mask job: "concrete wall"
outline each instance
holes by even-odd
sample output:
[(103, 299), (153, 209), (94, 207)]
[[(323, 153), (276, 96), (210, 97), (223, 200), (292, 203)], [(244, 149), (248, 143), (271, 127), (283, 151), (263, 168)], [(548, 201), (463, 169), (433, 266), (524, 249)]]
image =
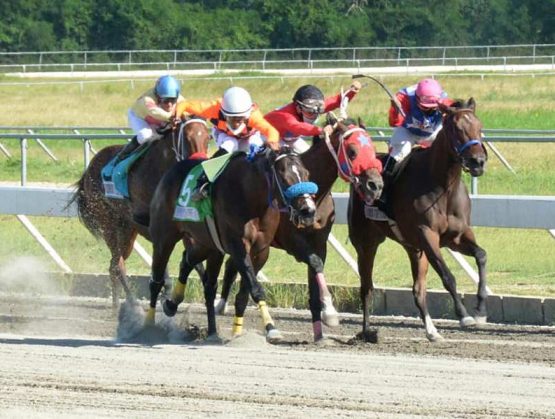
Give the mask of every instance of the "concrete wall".
[[(488, 323), (505, 323), (539, 325), (555, 325), (555, 298), (490, 295), (487, 302), (488, 312)], [(396, 288), (377, 288), (374, 293), (372, 315), (388, 315), (418, 317), (419, 313), (414, 302), (411, 290)], [(68, 291), (72, 296), (110, 297), (111, 287), (108, 275), (100, 274), (72, 274), (72, 288)], [(352, 287), (330, 286), (335, 305), (340, 312), (355, 313), (361, 313), (359, 287)], [(455, 319), (452, 299), (448, 293), (443, 291), (428, 291), (428, 302), (429, 310), (433, 318), (440, 319)], [(293, 308), (300, 309), (308, 309), (308, 292), (306, 284), (271, 283), (267, 282), (263, 284), (271, 301), (273, 293), (280, 295), (285, 287), (293, 295), (298, 296), (292, 304)], [(131, 276), (130, 280), (135, 294), (140, 298), (149, 299), (148, 283), (149, 276)], [(476, 294), (462, 294), (463, 302), (472, 316), (476, 305)], [(199, 294), (199, 302), (203, 301)]]

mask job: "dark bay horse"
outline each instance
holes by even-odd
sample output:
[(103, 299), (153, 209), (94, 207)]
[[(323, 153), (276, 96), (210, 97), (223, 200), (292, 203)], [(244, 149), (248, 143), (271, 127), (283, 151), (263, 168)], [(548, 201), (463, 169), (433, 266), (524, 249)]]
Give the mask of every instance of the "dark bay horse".
[[(369, 333), (369, 305), (371, 301), (373, 288), (373, 266), (378, 246), (388, 237), (400, 243), (407, 253), (410, 260), (413, 279), (413, 296), (425, 325), (427, 337), (431, 342), (442, 338), (435, 327), (429, 314), (426, 301), (426, 276), (429, 263), (439, 275), (445, 288), (453, 298), (455, 312), (462, 328), (486, 321), (486, 253), (477, 243), (469, 223), (471, 207), (467, 189), (460, 178), (463, 170), (477, 177), (484, 173), (487, 155), (482, 139), (482, 124), (475, 114), (475, 101), (471, 98), (467, 102), (459, 101), (450, 106), (439, 106), (443, 114), (443, 127), (429, 148), (412, 151), (405, 166), (395, 179), (389, 197), (392, 207), (392, 215), (397, 225), (397, 229), (387, 221), (373, 221), (365, 217), (365, 203), (355, 194), (351, 193), (348, 218), (350, 240), (356, 249), (361, 286), (360, 291), (364, 315), (362, 337), (366, 339), (375, 339), (375, 332)], [(456, 289), (456, 281), (441, 255), (440, 248), (446, 247), (475, 258), (479, 272), (479, 282), (477, 294), (477, 312), (475, 318), (470, 317)]]
[[(327, 242), (335, 217), (334, 205), (331, 193), (332, 186), (339, 176), (352, 184), (360, 198), (369, 205), (380, 196), (383, 185), (381, 174), (382, 164), (376, 157), (374, 145), (363, 127), (351, 120), (337, 121), (330, 115), (327, 123), (333, 123), (335, 127), (331, 135), (323, 140), (315, 136), (312, 147), (301, 155), (301, 160), (310, 173), (310, 180), (318, 185), (318, 193), (316, 197), (316, 216), (314, 225), (309, 228), (298, 229), (287, 214), (281, 214), (279, 226), (271, 246), (284, 250), (308, 267), (309, 305), (312, 317), (314, 340), (318, 341), (323, 338), (322, 322), (329, 326), (338, 326), (338, 313), (334, 307), (324, 274), (324, 266), (327, 254)], [(221, 297), (216, 310), (223, 313), (236, 273), (232, 262), (228, 260), (224, 276)]]
[(179, 240), (184, 240), (186, 248), (181, 264), (179, 277), (170, 299), (163, 301), (164, 312), (171, 316), (176, 313), (178, 304), (182, 302), (188, 276), (195, 265), (206, 260), (206, 271), (203, 281), (208, 320), (208, 336), (217, 339), (214, 303), (217, 286), (217, 278), (225, 253), (230, 254), (241, 275), (241, 288), (244, 299), (236, 301), (236, 312), (233, 334), (240, 334), (249, 293), (260, 309), (268, 341), (280, 339), (280, 333), (275, 327), (267, 307), (264, 289), (257, 281), (256, 275), (268, 259), (270, 244), (278, 227), (280, 206), (285, 206), (300, 226), (308, 227), (314, 222), (315, 204), (311, 194), (303, 192), (301, 186), (312, 186), (311, 193), (316, 193), (317, 186), (308, 182), (308, 173), (297, 154), (287, 152), (278, 155), (269, 149), (256, 155), (251, 162), (242, 155), (232, 158), (222, 173), (212, 185), (212, 199), (215, 228), (211, 231), (207, 223), (174, 221), (173, 216), (181, 185), (191, 169), (200, 162), (185, 161), (176, 165), (162, 178), (151, 204), (150, 231), (154, 249), (153, 256), (150, 308), (146, 318), (146, 325), (153, 324), (157, 299), (164, 282), (163, 276), (172, 250)]
[(149, 151), (131, 167), (128, 176), (128, 187), (131, 199), (120, 200), (105, 197), (101, 174), (102, 168), (124, 147), (119, 145), (105, 147), (94, 157), (76, 185), (77, 189), (71, 200), (76, 201), (80, 220), (95, 237), (103, 239), (111, 253), (109, 272), (112, 285), (112, 301), (114, 310), (119, 306), (120, 284), (124, 288), (127, 298), (131, 297), (127, 282), (125, 261), (131, 254), (136, 236), (140, 234), (149, 240), (148, 221), (150, 202), (158, 182), (167, 169), (178, 160), (185, 158), (205, 158), (210, 137), (205, 120), (192, 118), (179, 125), (175, 131), (168, 130), (162, 138), (154, 142)]

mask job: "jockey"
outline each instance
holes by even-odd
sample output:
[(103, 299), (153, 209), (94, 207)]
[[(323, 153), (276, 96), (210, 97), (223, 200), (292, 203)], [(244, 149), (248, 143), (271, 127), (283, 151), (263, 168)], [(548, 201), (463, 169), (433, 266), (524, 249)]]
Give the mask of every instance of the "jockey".
[(423, 79), (418, 84), (403, 88), (396, 93), (396, 98), (400, 104), (405, 116), (401, 114), (393, 102), (389, 110), (389, 125), (394, 127), (389, 146), (389, 156), (383, 168), (384, 186), (381, 197), (378, 201), (378, 206), (383, 207), (387, 198), (386, 193), (391, 182), (392, 174), (396, 164), (401, 161), (409, 155), (414, 144), (429, 144), (434, 140), (442, 126), (442, 115), (438, 108), (439, 102), (448, 102), (446, 94), (439, 83), (433, 79)]
[(240, 87), (231, 87), (224, 92), (223, 98), (210, 102), (192, 101), (182, 102), (177, 107), (176, 114), (179, 118), (185, 113), (197, 115), (210, 120), (213, 125), (213, 135), (219, 148), (229, 153), (239, 150), (249, 152), (250, 145), (261, 146), (265, 143), (276, 152), (279, 148), (279, 133), (263, 116), (257, 105), (253, 103), (250, 94), (244, 89)]
[[(250, 94), (244, 89), (240, 87), (231, 87), (224, 92), (223, 98), (211, 102), (189, 101), (180, 103), (177, 107), (176, 114), (178, 118), (186, 114), (194, 114), (210, 120), (213, 125), (213, 135), (219, 148), (215, 156), (236, 151), (250, 152), (251, 146), (258, 148), (265, 144), (274, 151), (279, 151), (279, 133), (264, 117), (257, 105), (253, 103)], [(204, 175), (199, 177), (196, 187), (191, 199), (196, 202), (208, 196), (208, 179)]]
[(404, 159), (411, 151), (412, 145), (433, 141), (442, 126), (442, 115), (438, 108), (439, 101), (448, 97), (438, 82), (432, 79), (423, 79), (418, 84), (401, 89), (396, 96), (406, 116), (402, 116), (392, 103), (389, 112), (389, 125), (395, 127), (390, 142), (390, 155), (397, 163)]
[(128, 156), (141, 144), (161, 138), (156, 130), (164, 126), (171, 121), (175, 113), (176, 104), (184, 101), (183, 97), (180, 93), (180, 84), (173, 76), (166, 75), (159, 78), (154, 87), (145, 92), (139, 97), (128, 111), (128, 122), (135, 135), (131, 141), (120, 151), (117, 157), (118, 162)]
[[(305, 136), (316, 136), (322, 134), (323, 129), (315, 125), (320, 114), (333, 110), (340, 107), (342, 98), (341, 94), (336, 95), (325, 99), (323, 94), (320, 89), (312, 85), (304, 85), (297, 90), (292, 99), (291, 103), (267, 113), (265, 117), (279, 132), (281, 145), (291, 145), (296, 152), (301, 153), (307, 150), (310, 147), (302, 137)], [(361, 83), (355, 80), (352, 84), (349, 90), (345, 95), (349, 101), (361, 90)]]

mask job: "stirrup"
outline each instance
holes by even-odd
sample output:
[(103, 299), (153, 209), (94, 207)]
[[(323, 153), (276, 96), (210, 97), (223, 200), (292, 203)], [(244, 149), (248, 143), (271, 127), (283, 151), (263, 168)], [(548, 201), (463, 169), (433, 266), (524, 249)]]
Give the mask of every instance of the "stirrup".
[(194, 202), (197, 202), (202, 200), (206, 198), (208, 198), (208, 182), (205, 183), (203, 183), (196, 191), (195, 190), (191, 196), (191, 200)]

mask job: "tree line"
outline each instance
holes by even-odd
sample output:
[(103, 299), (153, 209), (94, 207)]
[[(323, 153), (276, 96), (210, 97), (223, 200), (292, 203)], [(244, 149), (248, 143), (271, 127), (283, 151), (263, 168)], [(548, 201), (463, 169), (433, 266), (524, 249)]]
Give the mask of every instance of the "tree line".
[(0, 18), (0, 51), (22, 51), (150, 49), (234, 49), (324, 47), (407, 46), (484, 45), (555, 43), (555, 0), (260, 0), (0, 0), (2, 14)]

